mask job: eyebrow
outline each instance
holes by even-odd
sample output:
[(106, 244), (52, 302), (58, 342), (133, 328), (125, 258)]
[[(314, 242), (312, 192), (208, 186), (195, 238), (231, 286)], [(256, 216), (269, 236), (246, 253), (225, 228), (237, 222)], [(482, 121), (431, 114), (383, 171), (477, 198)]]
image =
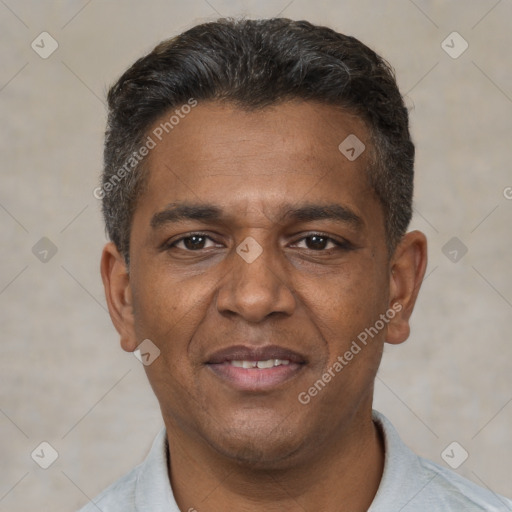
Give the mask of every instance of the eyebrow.
[[(331, 220), (350, 225), (355, 228), (361, 228), (364, 223), (361, 217), (348, 207), (335, 203), (328, 204), (305, 204), (298, 207), (287, 204), (282, 207), (280, 216), (282, 220), (309, 222), (317, 220)], [(194, 220), (207, 221), (214, 222), (223, 220), (226, 216), (222, 209), (212, 204), (196, 203), (170, 203), (165, 209), (155, 214), (151, 219), (150, 224), (154, 230), (168, 223), (177, 223), (181, 221)]]

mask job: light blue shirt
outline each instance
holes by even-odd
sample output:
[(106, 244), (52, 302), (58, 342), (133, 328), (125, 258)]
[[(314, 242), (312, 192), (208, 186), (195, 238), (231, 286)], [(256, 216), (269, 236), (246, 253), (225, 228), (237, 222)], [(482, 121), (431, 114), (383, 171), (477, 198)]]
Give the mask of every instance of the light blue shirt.
[[(368, 512), (512, 512), (512, 501), (489, 490), (480, 487), (456, 473), (428, 460), (418, 456), (405, 446), (394, 427), (381, 413), (373, 411), (373, 419), (383, 432), (385, 443), (385, 463), (383, 475), (376, 495)], [(180, 512), (174, 498), (168, 475), (167, 462), (167, 441), (165, 427), (157, 436), (145, 461), (108, 488), (78, 512)], [(200, 511), (200, 503), (195, 506)]]

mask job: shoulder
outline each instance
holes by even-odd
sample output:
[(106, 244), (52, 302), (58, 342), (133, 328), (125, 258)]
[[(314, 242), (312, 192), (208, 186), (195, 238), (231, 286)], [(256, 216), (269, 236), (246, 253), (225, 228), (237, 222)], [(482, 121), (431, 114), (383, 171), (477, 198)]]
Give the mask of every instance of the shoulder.
[(418, 457), (418, 461), (423, 473), (427, 476), (429, 484), (425, 487), (423, 499), (428, 503), (444, 505), (444, 508), (436, 510), (467, 510), (473, 512), (512, 512), (512, 501), (489, 490), (480, 486), (452, 471), (422, 457)]
[(440, 512), (512, 512), (512, 501), (478, 485), (450, 470), (434, 462), (421, 457), (412, 452), (403, 442), (390, 421), (375, 410), (372, 418), (382, 432), (385, 445), (385, 462), (384, 471), (378, 491), (369, 512), (395, 512), (399, 509), (403, 512), (415, 512), (429, 510)]
[(98, 512), (98, 508), (103, 512), (130, 512), (135, 511), (135, 491), (137, 479), (142, 466), (142, 464), (137, 466), (124, 476), (112, 484), (77, 512)]
[(134, 512), (138, 510), (151, 510), (155, 512), (162, 510), (171, 511), (179, 510), (174, 501), (167, 471), (167, 440), (165, 427), (163, 427), (154, 440), (146, 459), (127, 474), (111, 485), (79, 511), (80, 512), (123, 512)]
[(512, 512), (512, 501), (478, 485), (450, 470), (422, 457), (418, 457), (419, 465), (428, 482), (423, 492), (423, 501), (442, 507), (436, 510), (465, 510), (473, 512)]

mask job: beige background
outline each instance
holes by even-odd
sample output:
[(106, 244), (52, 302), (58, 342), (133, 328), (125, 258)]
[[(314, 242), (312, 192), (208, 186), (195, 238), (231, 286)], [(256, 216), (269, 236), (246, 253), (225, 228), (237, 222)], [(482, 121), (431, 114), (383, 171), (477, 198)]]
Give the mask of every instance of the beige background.
[[(512, 292), (511, 255), (512, 187), (511, 158), (512, 81), (511, 48), (512, 1), (508, 0), (437, 1), (291, 0), (83, 1), (37, 2), (6, 0), (0, 1), (0, 107), (2, 112), (0, 215), (1, 228), (0, 307), (2, 323), (0, 411), (1, 447), (0, 511), (73, 511), (143, 459), (161, 423), (160, 413), (141, 366), (133, 356), (122, 351), (106, 310), (98, 268), (100, 252), (105, 239), (97, 201), (92, 195), (101, 167), (105, 91), (126, 67), (158, 42), (199, 22), (225, 15), (245, 14), (251, 17), (283, 16), (320, 23), (360, 38), (388, 59), (396, 69), (399, 84), (407, 98), (417, 150), (417, 170), (414, 227), (423, 230), (429, 238), (429, 269), (414, 317), (411, 339), (404, 345), (387, 348), (376, 386), (376, 407), (392, 420), (408, 445), (417, 452), (445, 466), (440, 454), (451, 441), (458, 441), (470, 454), (457, 472), (501, 494), (512, 495), (512, 381), (511, 362)], [(42, 441), (48, 441), (59, 453), (57, 461), (44, 471), (29, 456)], [(30, 43), (46, 30), (58, 41), (59, 48), (46, 60), (33, 51)], [(457, 60), (449, 56), (440, 44), (452, 31), (458, 31), (470, 46)], [(59, 251), (45, 264), (31, 250), (41, 237), (48, 237)], [(454, 236), (468, 248), (467, 254), (454, 264), (441, 249)]]

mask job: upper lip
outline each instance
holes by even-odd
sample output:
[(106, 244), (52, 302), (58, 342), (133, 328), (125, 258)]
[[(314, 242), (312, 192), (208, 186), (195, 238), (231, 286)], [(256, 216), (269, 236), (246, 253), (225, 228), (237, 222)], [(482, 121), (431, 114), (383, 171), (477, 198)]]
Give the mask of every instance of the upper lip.
[(207, 360), (207, 364), (220, 364), (229, 361), (237, 360), (240, 361), (264, 361), (274, 359), (288, 360), (294, 363), (302, 364), (307, 362), (305, 357), (298, 353), (289, 349), (275, 345), (270, 345), (258, 347), (253, 347), (242, 345), (228, 347), (217, 351), (210, 355)]

